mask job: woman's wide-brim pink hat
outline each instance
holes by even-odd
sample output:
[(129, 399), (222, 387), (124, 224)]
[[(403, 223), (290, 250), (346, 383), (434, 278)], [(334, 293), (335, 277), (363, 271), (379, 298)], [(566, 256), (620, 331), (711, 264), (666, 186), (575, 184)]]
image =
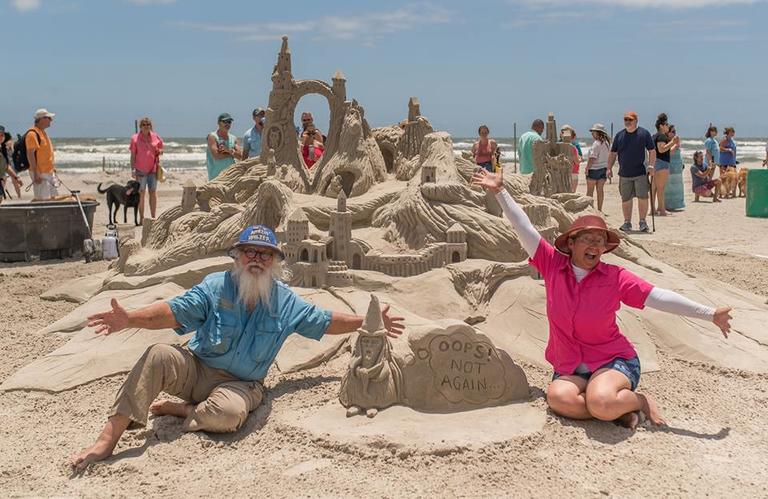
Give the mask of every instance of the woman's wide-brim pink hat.
[(577, 233), (589, 230), (602, 230), (606, 232), (606, 240), (607, 238), (605, 254), (614, 250), (620, 245), (620, 238), (618, 234), (609, 228), (603, 218), (597, 215), (586, 215), (578, 218), (572, 223), (568, 230), (556, 238), (555, 243), (556, 249), (566, 254), (570, 254), (568, 247), (568, 239)]

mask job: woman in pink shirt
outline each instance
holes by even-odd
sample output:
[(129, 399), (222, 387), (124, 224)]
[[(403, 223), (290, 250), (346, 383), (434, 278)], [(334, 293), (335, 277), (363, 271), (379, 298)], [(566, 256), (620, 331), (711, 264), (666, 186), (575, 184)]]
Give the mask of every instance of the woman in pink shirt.
[(616, 323), (616, 313), (622, 304), (641, 309), (647, 306), (671, 313), (710, 320), (719, 327), (726, 338), (730, 328), (730, 307), (711, 308), (692, 301), (674, 292), (656, 287), (622, 267), (601, 262), (602, 255), (619, 246), (619, 235), (608, 229), (602, 217), (591, 215), (578, 218), (567, 231), (557, 238), (554, 247), (540, 236), (523, 211), (504, 188), (502, 176), (478, 170), (473, 176), (472, 183), (494, 193), (504, 212), (517, 233), (521, 244), (531, 258), (530, 263), (541, 273), (545, 284), (550, 334), (544, 357), (554, 366), (553, 379), (547, 390), (547, 403), (552, 411), (562, 416), (577, 419), (596, 419), (616, 422), (634, 429), (644, 415), (654, 424), (666, 424), (656, 405), (649, 396), (636, 392), (640, 376), (640, 362), (632, 344), (621, 332)]
[(157, 194), (157, 171), (159, 164), (159, 159), (163, 149), (163, 141), (153, 130), (152, 122), (147, 116), (140, 120), (140, 132), (133, 135), (130, 142), (131, 164), (134, 179), (140, 182), (140, 199), (139, 204), (140, 218), (143, 223), (145, 191), (149, 190), (149, 204), (152, 219), (156, 218)]

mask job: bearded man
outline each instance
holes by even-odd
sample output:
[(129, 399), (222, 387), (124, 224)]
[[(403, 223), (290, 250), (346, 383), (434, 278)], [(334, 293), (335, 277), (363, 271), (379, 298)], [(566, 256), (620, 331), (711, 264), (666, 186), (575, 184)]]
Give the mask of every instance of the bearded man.
[[(184, 418), (183, 429), (187, 431), (234, 432), (244, 424), (249, 414), (261, 404), (264, 394), (263, 380), (287, 336), (295, 332), (318, 341), (325, 334), (347, 334), (363, 326), (363, 317), (323, 310), (304, 301), (282, 282), (284, 256), (271, 229), (261, 224), (245, 228), (230, 253), (235, 260), (233, 271), (210, 274), (200, 283), (181, 296), (136, 310), (127, 311), (113, 298), (112, 310), (89, 316), (89, 326), (96, 327), (96, 334), (109, 334), (127, 328), (163, 329), (174, 328), (178, 334), (195, 333), (186, 346), (159, 344), (149, 347), (130, 373), (118, 393), (105, 426), (94, 444), (71, 456), (71, 464), (80, 470), (111, 455), (121, 435), (131, 425), (146, 426), (148, 411), (156, 415), (171, 415)], [(402, 317), (389, 317), (387, 305), (380, 314), (389, 335), (396, 337), (403, 332)], [(162, 390), (183, 400), (182, 404), (165, 400), (152, 403)]]

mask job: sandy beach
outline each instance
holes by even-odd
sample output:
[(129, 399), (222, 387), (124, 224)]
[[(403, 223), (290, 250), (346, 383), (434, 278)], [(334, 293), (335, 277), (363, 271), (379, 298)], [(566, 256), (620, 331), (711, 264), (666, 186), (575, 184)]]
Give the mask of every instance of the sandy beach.
[[(642, 426), (635, 433), (608, 423), (570, 421), (548, 412), (543, 394), (552, 372), (517, 359), (529, 378), (535, 408), (547, 415), (543, 430), (524, 437), (472, 448), (458, 446), (435, 454), (383, 444), (379, 448), (346, 445), (307, 434), (284, 422), (286, 415), (335, 400), (348, 357), (342, 355), (314, 369), (287, 375), (272, 369), (265, 383), (269, 389), (266, 403), (251, 415), (244, 428), (231, 435), (183, 433), (180, 420), (170, 417), (151, 419), (147, 428), (126, 433), (110, 460), (73, 475), (66, 456), (92, 442), (125, 375), (106, 378), (58, 394), (18, 391), (0, 393), (0, 410), (4, 423), (0, 429), (0, 488), (4, 497), (33, 496), (133, 497), (148, 495), (185, 496), (244, 496), (294, 497), (299, 496), (391, 497), (410, 496), (485, 496), (668, 497), (672, 496), (755, 497), (768, 495), (768, 439), (763, 416), (768, 408), (768, 376), (658, 354), (659, 371), (643, 375), (642, 388), (657, 399), (670, 425), (665, 428)], [(656, 233), (634, 235), (652, 255), (694, 277), (713, 277), (766, 297), (768, 278), (764, 255), (768, 255), (766, 220), (745, 218), (743, 197), (713, 205), (708, 200), (695, 204), (686, 185), (686, 210), (656, 221)], [(0, 380), (65, 343), (66, 338), (34, 333), (74, 309), (75, 303), (41, 301), (40, 293), (66, 280), (106, 270), (107, 262), (58, 261), (29, 264), (4, 264), (0, 269), (2, 323), (0, 327), (0, 344), (6, 360), (0, 367)], [(176, 174), (160, 187), (160, 211), (180, 203), (181, 186), (189, 177), (201, 184), (204, 173)], [(606, 216), (613, 226), (622, 223), (616, 182), (606, 185)], [(95, 191), (96, 183), (115, 178), (74, 175), (64, 180), (68, 185), (103, 200)], [(95, 234), (103, 230), (107, 214), (103, 202), (96, 212)]]

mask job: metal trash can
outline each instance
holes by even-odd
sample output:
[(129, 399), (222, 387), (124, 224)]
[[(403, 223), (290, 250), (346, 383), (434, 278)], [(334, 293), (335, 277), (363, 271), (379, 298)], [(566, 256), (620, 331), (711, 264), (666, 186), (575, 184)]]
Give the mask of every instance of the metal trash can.
[[(0, 262), (9, 262), (60, 259), (82, 256), (83, 241), (90, 236), (76, 201), (53, 201), (47, 202), (9, 204), (0, 205)], [(99, 203), (95, 201), (85, 201), (81, 204), (91, 227), (95, 211)]]

